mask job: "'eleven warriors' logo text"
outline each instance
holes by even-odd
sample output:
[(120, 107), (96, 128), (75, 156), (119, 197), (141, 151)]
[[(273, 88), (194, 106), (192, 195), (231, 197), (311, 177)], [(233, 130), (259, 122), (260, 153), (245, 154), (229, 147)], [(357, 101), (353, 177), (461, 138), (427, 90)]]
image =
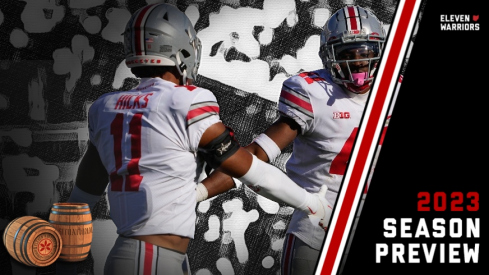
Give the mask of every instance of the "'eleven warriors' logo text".
[(457, 15), (453, 14), (449, 15), (443, 13), (440, 17), (440, 30), (445, 31), (480, 31), (480, 26), (478, 22), (479, 18), (479, 15)]

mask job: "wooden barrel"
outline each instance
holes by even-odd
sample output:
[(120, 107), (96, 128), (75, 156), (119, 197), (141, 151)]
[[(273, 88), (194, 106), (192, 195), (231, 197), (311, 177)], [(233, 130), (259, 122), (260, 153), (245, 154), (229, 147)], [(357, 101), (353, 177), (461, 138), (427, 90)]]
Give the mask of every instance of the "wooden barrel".
[(63, 245), (59, 259), (64, 261), (75, 262), (85, 260), (89, 253), (91, 246), (93, 230), (92, 217), (88, 204), (84, 203), (54, 203), (50, 210), (49, 222), (60, 234), (63, 241)]
[(42, 267), (49, 265), (56, 261), (60, 255), (62, 244), (62, 239), (60, 235), (51, 224), (44, 220), (34, 216), (24, 216), (12, 220), (7, 226), (4, 231), (3, 238), (3, 242), (9, 253), (13, 258), (19, 262), (29, 266)]

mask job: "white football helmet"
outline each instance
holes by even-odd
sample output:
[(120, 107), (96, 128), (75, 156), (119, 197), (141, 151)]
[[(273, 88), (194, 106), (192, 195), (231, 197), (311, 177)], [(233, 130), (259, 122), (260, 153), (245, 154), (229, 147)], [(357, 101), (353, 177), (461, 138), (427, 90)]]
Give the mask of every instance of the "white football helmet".
[(124, 36), (124, 40), (126, 60), (126, 65), (130, 68), (142, 66), (176, 66), (183, 79), (185, 85), (187, 78), (195, 80), (197, 76), (201, 55), (201, 43), (197, 36), (191, 22), (185, 14), (176, 7), (169, 4), (161, 3), (146, 6), (140, 9), (133, 14), (126, 26)]
[(335, 83), (343, 85), (350, 91), (354, 93), (360, 93), (370, 87), (373, 77), (381, 56), (386, 37), (384, 29), (381, 22), (369, 11), (357, 6), (348, 5), (334, 13), (327, 21), (321, 33), (319, 55), (321, 58), (325, 69), (329, 70)]

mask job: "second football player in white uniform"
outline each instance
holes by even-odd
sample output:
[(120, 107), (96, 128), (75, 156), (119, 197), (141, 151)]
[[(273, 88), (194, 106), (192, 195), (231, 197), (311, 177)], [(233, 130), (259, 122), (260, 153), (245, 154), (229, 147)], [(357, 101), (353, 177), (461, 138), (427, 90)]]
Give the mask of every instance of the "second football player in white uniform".
[[(328, 191), (325, 195), (331, 206), (335, 202), (350, 155), (375, 73), (385, 41), (385, 32), (381, 23), (372, 13), (360, 7), (348, 5), (334, 13), (327, 21), (321, 34), (321, 43), (319, 53), (324, 65), (324, 69), (301, 73), (286, 80), (283, 84), (278, 106), (280, 118), (246, 148), (260, 159), (271, 162), (280, 154), (283, 149), (293, 142), (293, 152), (286, 165), (287, 175), (295, 182), (310, 192), (316, 192), (327, 185)], [(322, 227), (310, 223), (306, 214), (295, 210), (288, 227), (282, 255), (282, 274), (310, 275), (314, 273), (325, 233)], [(211, 190), (210, 195), (215, 195), (217, 180), (204, 182), (204, 186)]]
[[(254, 142), (259, 145), (267, 137), (273, 139), (280, 127), (292, 127), (296, 135), (293, 141), (293, 152), (286, 165), (287, 175), (294, 181), (310, 192), (318, 192), (321, 187), (325, 185), (329, 188), (325, 198), (330, 202), (334, 202), (338, 193), (363, 112), (368, 94), (357, 94), (344, 90), (333, 82), (329, 74), (324, 70), (298, 74), (284, 81), (279, 103), (279, 108), (282, 118), (264, 134), (270, 133), (268, 137), (261, 136)], [(308, 221), (307, 217), (296, 211), (293, 215), (287, 231), (298, 237), (309, 246), (317, 250), (321, 248), (324, 236), (324, 230)]]

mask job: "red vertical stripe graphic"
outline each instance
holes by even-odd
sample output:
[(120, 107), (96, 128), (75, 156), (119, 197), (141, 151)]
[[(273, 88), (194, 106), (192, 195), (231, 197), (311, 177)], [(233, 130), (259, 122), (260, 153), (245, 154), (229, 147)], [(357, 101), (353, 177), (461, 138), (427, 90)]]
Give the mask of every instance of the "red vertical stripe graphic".
[(143, 20), (149, 12), (155, 5), (150, 5), (146, 7), (145, 7), (141, 10), (134, 23), (134, 27), (133, 28), (135, 32), (134, 34), (135, 38), (134, 40), (135, 46), (135, 51), (136, 55), (140, 55), (143, 53), (144, 45), (144, 29), (142, 25), (144, 25)]
[(359, 28), (357, 22), (357, 20), (355, 14), (355, 8), (353, 7), (347, 7), (348, 14), (347, 16), (350, 23), (351, 30), (358, 30)]
[(152, 273), (152, 266), (154, 247), (151, 243), (145, 243), (145, 249), (144, 266), (144, 270), (143, 275), (151, 275)]
[[(336, 212), (338, 212), (337, 220), (330, 228), (328, 233), (331, 237), (329, 245), (325, 245), (323, 249), (320, 261), (325, 260), (319, 274), (324, 275), (333, 274), (334, 267), (341, 259), (342, 251), (339, 252), (340, 247), (349, 218), (355, 214), (352, 208), (358, 188), (359, 188), (364, 169), (367, 161), (370, 149), (373, 143), (377, 127), (387, 98), (389, 88), (393, 78), (407, 32), (416, 4), (415, 0), (404, 2), (400, 15), (397, 29), (391, 31), (391, 35), (389, 38), (392, 43), (390, 51), (385, 53), (384, 60), (385, 68), (382, 75), (376, 76), (379, 82), (377, 92), (372, 94), (369, 103), (372, 107), (369, 115), (366, 115), (367, 121), (363, 122), (365, 129), (364, 135), (357, 140), (359, 149), (355, 161), (351, 170), (351, 176), (348, 182), (344, 182), (344, 196), (343, 200), (339, 199), (336, 205)], [(399, 8), (403, 5), (399, 3)]]

